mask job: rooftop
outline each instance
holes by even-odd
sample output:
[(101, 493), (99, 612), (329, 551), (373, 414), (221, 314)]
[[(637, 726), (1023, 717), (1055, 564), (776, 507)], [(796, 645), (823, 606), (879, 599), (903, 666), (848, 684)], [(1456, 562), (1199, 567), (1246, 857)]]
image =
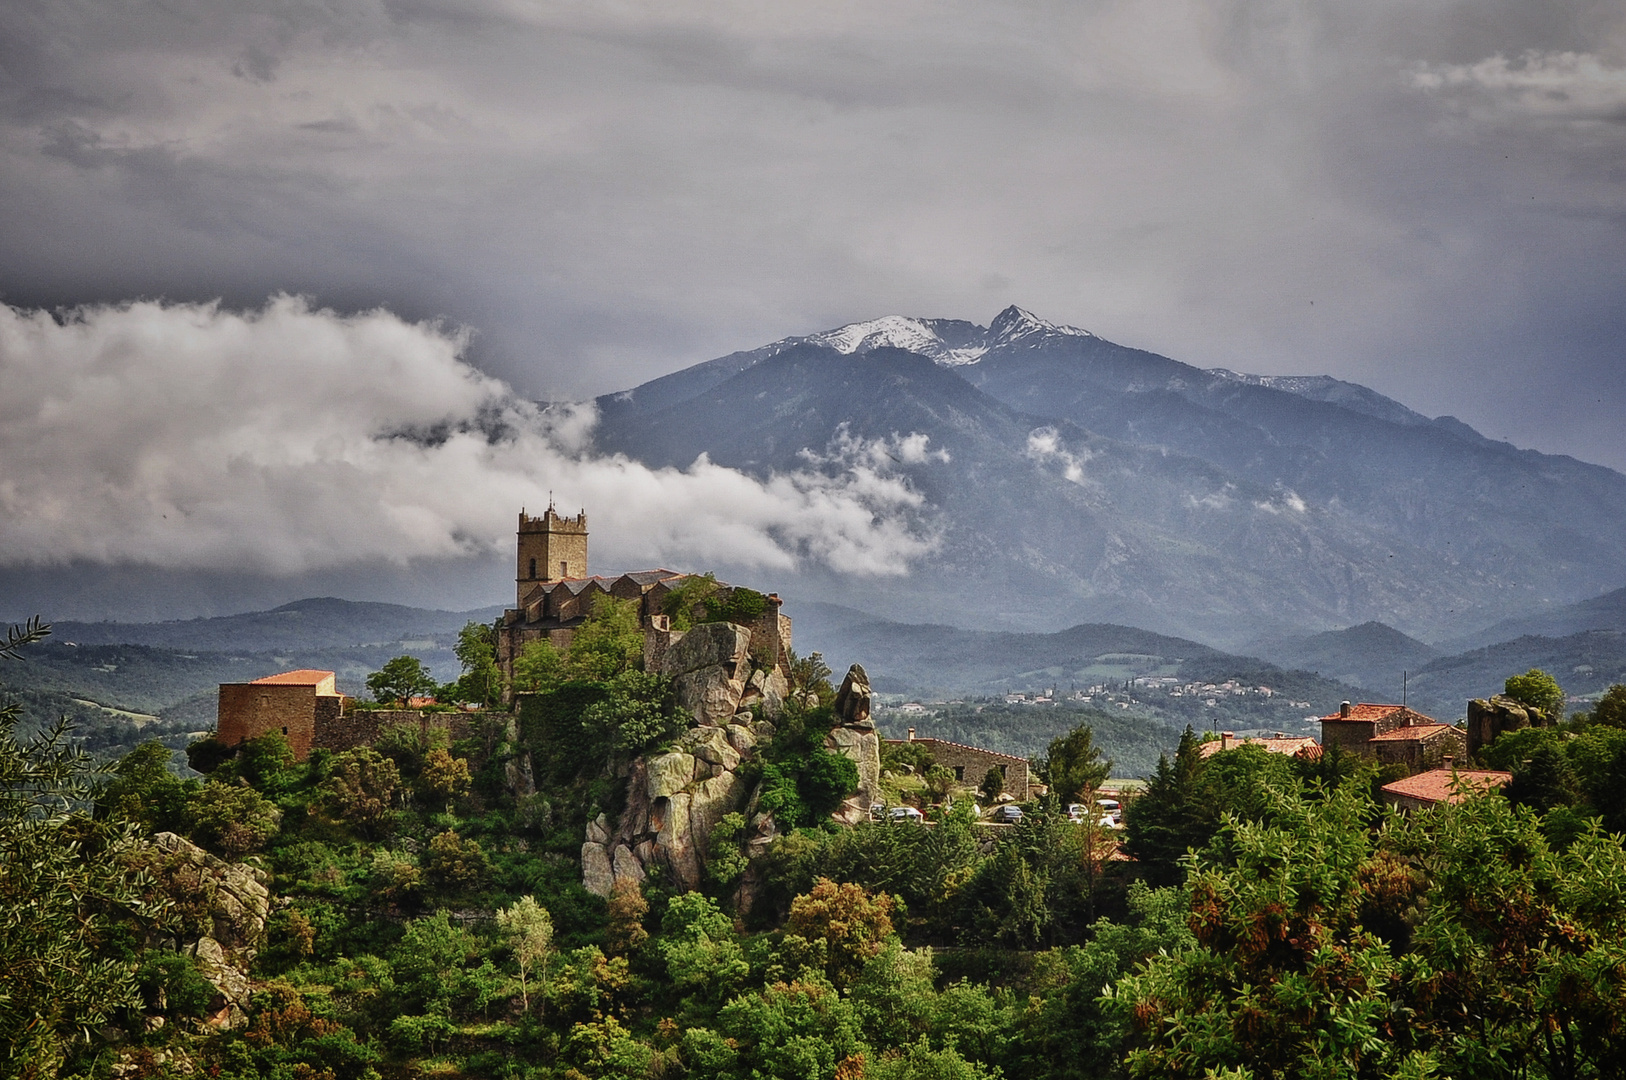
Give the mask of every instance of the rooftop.
[(1202, 744), (1199, 749), (1200, 754), (1204, 759), (1224, 750), (1233, 749), (1246, 745), (1260, 746), (1268, 752), (1286, 755), (1307, 754), (1313, 749), (1315, 756), (1319, 756), (1320, 747), (1315, 739), (1307, 737), (1273, 736), (1275, 737), (1257, 737), (1231, 738), (1223, 740), (1211, 740)]
[(1318, 718), (1323, 722), (1371, 722), (1383, 719), (1399, 711), (1404, 711), (1430, 724), (1435, 723), (1432, 718), (1426, 717), (1403, 705), (1391, 704), (1360, 703), (1352, 705), (1348, 716), (1344, 716), (1340, 711)]
[(317, 685), (335, 678), (335, 672), (315, 669), (299, 669), (252, 680), (253, 685)]
[(1450, 725), (1433, 723), (1429, 724), (1418, 724), (1397, 728), (1387, 732), (1373, 736), (1370, 741), (1397, 741), (1424, 740), (1432, 737), (1442, 732), (1452, 730)]
[(1508, 772), (1485, 770), (1460, 770), (1443, 768), (1427, 771), (1383, 786), (1382, 793), (1409, 798), (1428, 803), (1458, 803), (1469, 796), (1500, 788), (1511, 781), (1513, 775)]

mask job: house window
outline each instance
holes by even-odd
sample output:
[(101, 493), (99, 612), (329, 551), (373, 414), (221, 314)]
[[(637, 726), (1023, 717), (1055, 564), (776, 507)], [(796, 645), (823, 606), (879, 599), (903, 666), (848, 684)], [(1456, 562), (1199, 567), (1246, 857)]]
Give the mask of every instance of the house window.
[(957, 766), (953, 768), (956, 781), (964, 781), (964, 774), (965, 770), (963, 766)]
[(533, 558), (529, 562), (529, 578), (534, 580), (537, 576), (537, 560)]
[(281, 729), (281, 732), (285, 737), (288, 733), (288, 727), (284, 725)]

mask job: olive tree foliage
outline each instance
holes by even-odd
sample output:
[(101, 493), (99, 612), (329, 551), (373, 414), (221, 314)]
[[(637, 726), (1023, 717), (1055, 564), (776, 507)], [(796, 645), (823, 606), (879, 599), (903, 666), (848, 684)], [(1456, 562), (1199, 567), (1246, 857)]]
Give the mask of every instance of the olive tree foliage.
[(1528, 708), (1536, 709), (1551, 722), (1563, 721), (1566, 696), (1556, 679), (1550, 674), (1538, 668), (1533, 668), (1523, 674), (1510, 676), (1504, 683), (1504, 693)]
[(529, 1011), (529, 980), (531, 972), (540, 970), (545, 984), (547, 962), (553, 951), (554, 928), (550, 913), (531, 896), (524, 896), (511, 906), (497, 912), (497, 926), (512, 950), (520, 975), (523, 1010)]
[[(135, 824), (91, 818), (89, 801), (101, 771), (71, 740), (65, 721), (26, 740), (17, 737), (20, 710), (13, 704), (0, 704), (0, 974), (0, 1077), (54, 1077), (66, 1055), (96, 1039), (95, 1032), (121, 1010), (139, 1005), (134, 966), (97, 955), (100, 942), (117, 919), (158, 919), (167, 907), (141, 864), (141, 846)], [(49, 634), (48, 628), (36, 620), (10, 629), (0, 645), (0, 658), (19, 659), (19, 650)]]
[(395, 763), (368, 746), (343, 752), (334, 759), (331, 775), (323, 785), (320, 796), (321, 809), (329, 819), (347, 824), (364, 836), (375, 838), (385, 832), (392, 817), (394, 800), (401, 783), (399, 771)]

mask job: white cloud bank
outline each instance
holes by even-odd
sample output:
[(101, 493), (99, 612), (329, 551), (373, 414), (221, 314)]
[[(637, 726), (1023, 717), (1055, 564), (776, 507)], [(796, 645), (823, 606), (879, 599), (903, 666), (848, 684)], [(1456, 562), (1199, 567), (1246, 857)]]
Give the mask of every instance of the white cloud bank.
[(653, 470), (626, 458), (594, 456), (589, 447), (592, 406), (540, 409), (463, 360), (468, 334), (433, 323), (411, 323), (383, 310), (344, 316), (280, 295), (260, 310), (237, 314), (215, 305), (138, 302), (84, 308), (62, 314), (0, 306), (0, 566), (51, 565), (74, 561), (290, 574), (383, 558), (399, 562), (506, 550), (521, 506), (537, 511), (553, 493), (562, 510), (589, 509), (597, 565), (725, 565), (788, 569), (810, 560), (852, 573), (899, 574), (934, 545), (922, 527), (923, 500), (881, 455), (817, 458), (824, 467), (759, 480), (701, 459), (685, 470)]

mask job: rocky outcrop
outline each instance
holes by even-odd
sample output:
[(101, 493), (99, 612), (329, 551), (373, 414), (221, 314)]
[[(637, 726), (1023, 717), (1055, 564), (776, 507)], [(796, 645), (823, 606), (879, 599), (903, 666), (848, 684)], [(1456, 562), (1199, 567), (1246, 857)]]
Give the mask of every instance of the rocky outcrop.
[(689, 630), (667, 650), (662, 663), (662, 673), (673, 680), (680, 706), (690, 711), (697, 723), (709, 726), (725, 723), (739, 710), (751, 672), (749, 650), (750, 630), (732, 623), (704, 623)]
[(211, 1005), (210, 1024), (236, 1027), (246, 1019), (244, 1011), (250, 990), (247, 971), (264, 941), (270, 898), (266, 873), (246, 864), (225, 862), (174, 833), (158, 833), (153, 842), (159, 856), (155, 870), (164, 890), (174, 899), (181, 914), (180, 935), (169, 944), (195, 957), (200, 973), (214, 985), (219, 995)]
[(1490, 698), (1470, 700), (1467, 706), (1467, 753), (1471, 757), (1502, 734), (1532, 726), (1544, 726), (1547, 720), (1539, 710), (1530, 710), (1514, 699), (1503, 695), (1496, 695)]
[(847, 798), (833, 816), (843, 824), (853, 825), (868, 818), (870, 807), (880, 799), (880, 740), (871, 717), (871, 692), (866, 673), (861, 665), (853, 664), (846, 675), (834, 701), (837, 724), (826, 738), (825, 749), (853, 760), (857, 766), (859, 778), (856, 792)]

